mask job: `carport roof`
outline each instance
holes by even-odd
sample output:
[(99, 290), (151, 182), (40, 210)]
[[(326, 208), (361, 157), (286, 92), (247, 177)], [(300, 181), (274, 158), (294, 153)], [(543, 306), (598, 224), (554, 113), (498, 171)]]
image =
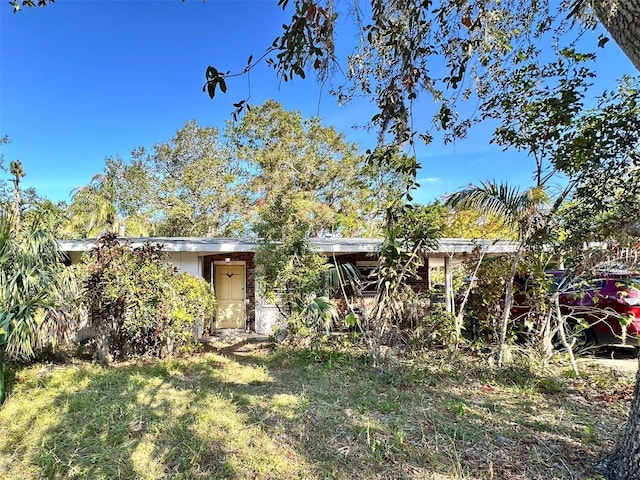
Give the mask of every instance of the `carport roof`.
[[(241, 252), (253, 252), (259, 244), (258, 239), (244, 238), (206, 237), (147, 237), (143, 238), (126, 238), (133, 246), (138, 246), (144, 243), (159, 243), (163, 245), (163, 250), (169, 252), (194, 252), (205, 254)], [(429, 256), (446, 256), (456, 254), (468, 254), (473, 252), (475, 248), (485, 249), (485, 254), (496, 255), (516, 252), (519, 242), (501, 240), (441, 238), (436, 248), (426, 250)], [(353, 253), (373, 253), (378, 252), (383, 240), (379, 238), (359, 238), (319, 237), (309, 239), (311, 245), (321, 252), (342, 254)], [(96, 239), (83, 239), (81, 240), (62, 240), (58, 241), (60, 249), (66, 252), (83, 252), (88, 251), (96, 245)]]

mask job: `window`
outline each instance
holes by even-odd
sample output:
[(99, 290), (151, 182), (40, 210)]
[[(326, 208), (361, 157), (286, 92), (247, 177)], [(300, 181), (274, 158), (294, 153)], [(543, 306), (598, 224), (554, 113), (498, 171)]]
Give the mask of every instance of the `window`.
[(356, 267), (360, 274), (362, 278), (363, 286), (363, 292), (365, 295), (369, 294), (376, 293), (377, 289), (378, 271), (379, 266), (379, 262), (375, 261), (356, 261)]

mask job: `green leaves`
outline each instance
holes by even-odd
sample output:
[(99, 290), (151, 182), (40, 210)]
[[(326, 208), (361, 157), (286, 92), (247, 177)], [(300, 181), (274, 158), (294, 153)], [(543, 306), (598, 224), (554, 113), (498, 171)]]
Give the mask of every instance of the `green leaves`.
[[(173, 236), (237, 235), (241, 229), (231, 231), (236, 221), (242, 226), (247, 215), (248, 192), (242, 189), (238, 178), (241, 172), (238, 163), (231, 159), (228, 146), (222, 142), (217, 128), (200, 125), (195, 121), (187, 121), (170, 140), (156, 144), (148, 160), (149, 170), (154, 174), (156, 185), (153, 209), (157, 223), (157, 234)], [(240, 101), (239, 108), (249, 108)]]
[[(286, 111), (276, 101), (269, 101), (262, 105), (252, 108), (237, 125), (232, 125), (227, 132), (232, 148), (231, 156), (240, 161), (243, 170), (244, 192), (250, 192), (254, 207), (253, 212), (259, 212), (262, 205), (270, 206), (281, 195), (285, 195), (293, 201), (296, 220), (307, 222), (310, 235), (318, 235), (324, 231), (350, 236), (364, 232), (374, 236), (387, 199), (402, 192), (404, 176), (391, 169), (388, 164), (365, 164), (365, 159), (357, 154), (357, 146), (346, 142), (342, 134), (329, 127), (323, 126), (318, 118), (303, 118), (298, 111)], [(391, 159), (399, 164), (406, 160), (408, 169), (415, 169), (415, 159)]]
[(249, 105), (246, 100), (241, 100), (241, 101), (234, 103), (233, 106), (235, 109), (232, 113), (232, 115), (234, 122), (237, 122), (240, 117), (241, 114), (246, 110), (246, 111), (250, 111), (251, 109)]
[(339, 313), (335, 304), (328, 297), (314, 297), (307, 303), (302, 312), (308, 323), (308, 326), (316, 331), (325, 330), (326, 334), (330, 332), (333, 323), (339, 319)]
[(602, 34), (600, 34), (598, 38), (598, 47), (603, 49), (608, 42), (609, 40), (609, 38)]
[(518, 188), (507, 184), (488, 181), (478, 186), (472, 185), (448, 197), (447, 204), (455, 208), (474, 209), (496, 216), (504, 220), (505, 224), (510, 225), (518, 229), (520, 240), (527, 241), (532, 233), (541, 217), (548, 208), (549, 197), (543, 187), (536, 187), (522, 191)]
[[(329, 61), (334, 59), (334, 31), (337, 14), (333, 12), (330, 3), (323, 4), (319, 1), (309, 0), (302, 0), (296, 3), (296, 7), (290, 22), (282, 25), (283, 33), (273, 41), (271, 49), (278, 52), (275, 59), (270, 59), (267, 63), (272, 66), (285, 81), (291, 80), (296, 76), (306, 79), (306, 69), (311, 66), (316, 72), (319, 79), (326, 79), (328, 75)], [(278, 4), (286, 8), (288, 1), (280, 0)]]
[(626, 241), (626, 235), (634, 230), (633, 226), (640, 220), (640, 111), (639, 78), (627, 78), (620, 80), (617, 90), (606, 92), (599, 98), (598, 107), (581, 113), (576, 119), (571, 129), (562, 136), (552, 159), (554, 166), (566, 174), (576, 184), (572, 201), (566, 208), (564, 221), (570, 240), (580, 243), (581, 239)]
[[(225, 79), (225, 75), (229, 74), (229, 71), (225, 74), (220, 72), (213, 66), (209, 66), (206, 70), (206, 82), (203, 88), (203, 92), (207, 92), (210, 98), (213, 99), (215, 95), (217, 86), (219, 86), (221, 92), (226, 94), (227, 88)], [(248, 59), (251, 60), (251, 57)]]
[(99, 353), (106, 361), (111, 355), (120, 361), (132, 355), (151, 355), (158, 356), (172, 354), (175, 349), (193, 342), (192, 328), (196, 320), (201, 321), (211, 316), (214, 302), (211, 292), (205, 281), (185, 274), (179, 275), (166, 260), (160, 244), (147, 244), (134, 248), (114, 235), (105, 235), (99, 239), (97, 246), (89, 252), (88, 263), (90, 274), (87, 279), (84, 292), (91, 326), (108, 342)]
[(35, 351), (46, 339), (43, 335), (47, 319), (45, 313), (57, 303), (56, 285), (59, 280), (62, 267), (55, 239), (51, 231), (43, 229), (44, 225), (34, 222), (24, 222), (20, 231), (13, 230), (10, 219), (2, 214), (0, 218), (0, 327), (4, 332), (7, 354), (23, 359), (32, 357)]

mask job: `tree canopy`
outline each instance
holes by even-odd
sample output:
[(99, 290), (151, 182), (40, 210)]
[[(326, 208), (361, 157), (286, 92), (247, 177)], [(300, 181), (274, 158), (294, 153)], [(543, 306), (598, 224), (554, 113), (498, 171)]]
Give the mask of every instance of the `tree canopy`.
[[(599, 20), (637, 66), (638, 48), (625, 18), (632, 18), (636, 7), (629, 2), (606, 1), (594, 2), (584, 0), (556, 2), (523, 0), (494, 0), (450, 2), (438, 0), (418, 2), (357, 1), (347, 4), (326, 0), (283, 0), (277, 3), (291, 12), (291, 21), (283, 26), (283, 31), (267, 49), (254, 57), (266, 60), (285, 81), (315, 73), (320, 80), (336, 79), (332, 91), (342, 103), (358, 96), (368, 97), (378, 108), (370, 122), (379, 128), (381, 142), (413, 143), (418, 137), (427, 142), (432, 141), (434, 128), (444, 129), (449, 139), (464, 135), (475, 118), (459, 115), (459, 101), (471, 98), (482, 100), (501, 87), (499, 80), (509, 78), (508, 72), (524, 60), (541, 62), (544, 54), (552, 50), (553, 46), (572, 47), (585, 31), (593, 29)], [(249, 71), (256, 64), (252, 56), (243, 72), (230, 72), (214, 67), (207, 68), (205, 89), (212, 98), (218, 90), (226, 93), (230, 77)], [(356, 31), (359, 41), (345, 60), (338, 55), (339, 31), (338, 17), (347, 19), (345, 29)], [(601, 35), (592, 45), (604, 46), (608, 40)], [(435, 110), (423, 99), (425, 95), (435, 100)], [(240, 112), (246, 105), (243, 100), (236, 104)], [(424, 122), (430, 116), (434, 122)]]
[(103, 172), (96, 175), (89, 184), (76, 190), (68, 210), (67, 235), (91, 238), (105, 232), (124, 231), (126, 235), (195, 236), (256, 235), (257, 231), (251, 226), (258, 220), (261, 211), (271, 206), (284, 195), (298, 220), (303, 221), (310, 236), (327, 232), (349, 236), (371, 236), (379, 234), (382, 215), (388, 203), (399, 196), (406, 182), (405, 176), (384, 165), (367, 164), (357, 145), (347, 142), (342, 133), (321, 124), (319, 118), (303, 118), (299, 112), (285, 110), (276, 101), (252, 108), (238, 123), (229, 122), (222, 135), (216, 128), (189, 121), (168, 141), (157, 143), (150, 152), (137, 148), (127, 161), (119, 157), (107, 158)]

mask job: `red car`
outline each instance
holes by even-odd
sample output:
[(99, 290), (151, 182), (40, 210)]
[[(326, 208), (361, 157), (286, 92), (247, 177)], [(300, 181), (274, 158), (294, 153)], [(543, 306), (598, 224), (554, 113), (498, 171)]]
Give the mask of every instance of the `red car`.
[(619, 270), (617, 271), (599, 271), (591, 278), (579, 281), (571, 280), (565, 282), (562, 272), (552, 272), (557, 277), (556, 284), (561, 291), (560, 301), (563, 314), (567, 315), (570, 323), (574, 321), (585, 320), (590, 326), (586, 333), (599, 344), (623, 344), (638, 345), (640, 336), (640, 275), (627, 271)]
[[(564, 271), (558, 270), (547, 272), (556, 290), (560, 292), (560, 307), (567, 320), (567, 324), (588, 343), (594, 342), (601, 345), (614, 344), (640, 345), (640, 273), (620, 270), (594, 271), (591, 275), (579, 278)], [(532, 300), (528, 293), (534, 291), (537, 280), (534, 276), (525, 275), (516, 277), (515, 284), (514, 302), (511, 311), (511, 319), (525, 338), (531, 327), (529, 321), (534, 312)], [(472, 318), (467, 330), (471, 338), (476, 338), (478, 326)], [(576, 326), (585, 323), (589, 326), (585, 329), (577, 329)]]

